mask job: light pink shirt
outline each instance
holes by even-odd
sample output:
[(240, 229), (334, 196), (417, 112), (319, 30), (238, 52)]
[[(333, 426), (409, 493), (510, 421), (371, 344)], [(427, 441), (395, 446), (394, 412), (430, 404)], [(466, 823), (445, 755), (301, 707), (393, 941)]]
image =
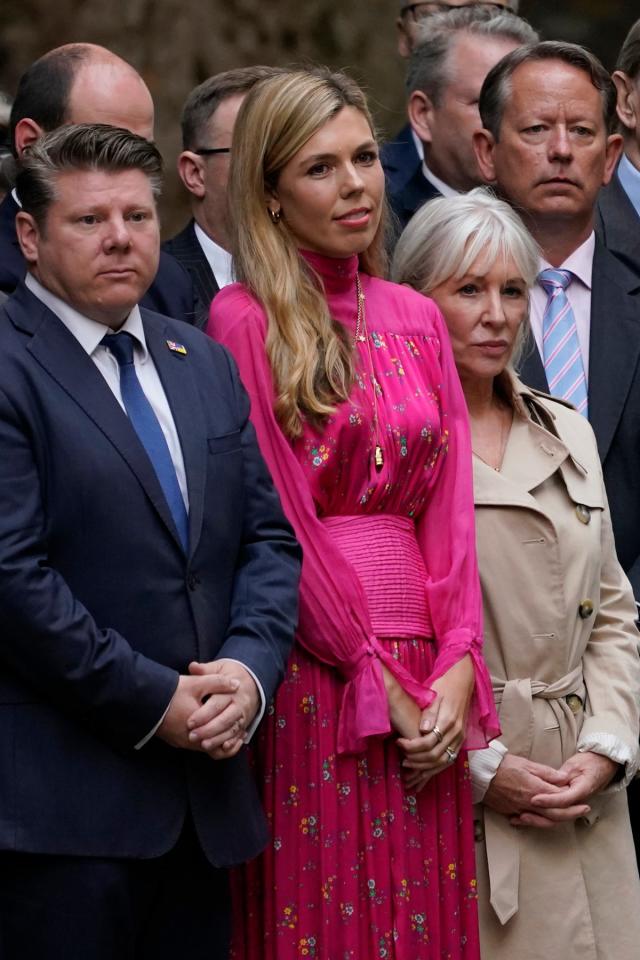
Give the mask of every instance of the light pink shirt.
[[(566, 292), (574, 314), (585, 375), (588, 383), (589, 369), (589, 347), (593, 259), (595, 247), (595, 235), (593, 231), (586, 241), (571, 254), (559, 269), (571, 270), (574, 277)], [(530, 314), (531, 327), (541, 359), (543, 356), (543, 317), (547, 302), (547, 294), (537, 280), (531, 291)], [(551, 268), (551, 264), (541, 258), (540, 271)]]

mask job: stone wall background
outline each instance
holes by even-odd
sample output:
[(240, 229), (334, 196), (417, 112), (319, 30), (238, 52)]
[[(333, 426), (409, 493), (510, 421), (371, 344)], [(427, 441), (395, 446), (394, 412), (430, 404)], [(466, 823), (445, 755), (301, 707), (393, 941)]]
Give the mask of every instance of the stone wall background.
[[(105, 45), (133, 63), (148, 83), (156, 104), (156, 136), (165, 158), (167, 175), (163, 205), (164, 234), (174, 232), (186, 216), (186, 203), (173, 168), (180, 145), (178, 120), (184, 98), (192, 87), (219, 70), (260, 62), (271, 65), (318, 62), (345, 69), (366, 85), (378, 124), (384, 134), (391, 135), (403, 122), (403, 63), (396, 53), (394, 24), (399, 0), (219, 0), (92, 0), (0, 0), (0, 88), (11, 94), (21, 73), (29, 63), (50, 48), (69, 41), (90, 41)], [(547, 39), (565, 39), (587, 44), (612, 68), (619, 48), (631, 24), (640, 16), (640, 7), (628, 0), (521, 0), (521, 12)]]

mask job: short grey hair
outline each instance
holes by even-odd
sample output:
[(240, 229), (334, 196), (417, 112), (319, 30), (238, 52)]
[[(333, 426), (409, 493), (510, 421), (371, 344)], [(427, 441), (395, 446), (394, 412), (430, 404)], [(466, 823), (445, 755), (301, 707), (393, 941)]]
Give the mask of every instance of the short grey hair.
[(612, 132), (616, 124), (616, 91), (615, 86), (608, 72), (595, 55), (585, 47), (572, 43), (560, 41), (544, 41), (516, 49), (507, 55), (493, 67), (485, 79), (481, 92), (479, 106), (483, 127), (491, 133), (495, 141), (499, 141), (500, 132), (505, 106), (512, 90), (512, 78), (518, 67), (527, 63), (558, 61), (584, 72), (601, 96), (605, 127), (608, 132)]
[[(532, 286), (539, 270), (540, 249), (513, 208), (485, 187), (478, 187), (468, 193), (449, 198), (441, 197), (428, 202), (415, 214), (403, 232), (396, 247), (391, 268), (391, 277), (395, 282), (407, 284), (426, 295), (452, 277), (462, 278), (479, 257), (483, 257), (489, 269), (498, 259), (513, 258), (528, 287)], [(524, 324), (519, 332), (511, 362), (515, 363), (528, 334), (528, 324)]]
[(616, 69), (622, 71), (631, 79), (635, 79), (640, 71), (640, 20), (637, 20), (630, 29), (620, 51), (616, 65)]
[(420, 40), (412, 53), (409, 63), (406, 85), (409, 94), (419, 90), (426, 94), (438, 106), (446, 87), (453, 78), (449, 74), (449, 55), (456, 37), (461, 34), (467, 34), (477, 38), (480, 44), (486, 39), (510, 40), (521, 45), (538, 42), (539, 36), (528, 22), (513, 13), (492, 11), (481, 7), (452, 8), (448, 13), (434, 14), (424, 26), (424, 39)]
[(260, 65), (255, 65), (225, 71), (210, 77), (191, 91), (187, 97), (182, 110), (181, 122), (183, 149), (194, 150), (205, 145), (199, 142), (205, 127), (223, 101), (233, 96), (246, 94), (259, 82), (282, 72), (282, 69)]
[(40, 227), (45, 224), (48, 210), (55, 198), (55, 183), (58, 174), (76, 171), (101, 171), (112, 173), (138, 169), (148, 177), (155, 200), (160, 196), (162, 181), (162, 159), (156, 145), (127, 130), (104, 124), (85, 124), (65, 125), (42, 137), (24, 151), (16, 181), (16, 187), (22, 209), (33, 216)]

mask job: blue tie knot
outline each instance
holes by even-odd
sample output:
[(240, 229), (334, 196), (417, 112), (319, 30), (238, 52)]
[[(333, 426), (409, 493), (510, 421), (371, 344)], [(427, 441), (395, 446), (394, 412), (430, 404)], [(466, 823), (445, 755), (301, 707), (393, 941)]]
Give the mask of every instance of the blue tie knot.
[(106, 335), (101, 342), (104, 346), (108, 348), (116, 359), (120, 367), (131, 364), (133, 364), (134, 352), (134, 339), (130, 333), (124, 331), (119, 333)]
[(538, 274), (538, 281), (549, 297), (558, 290), (566, 290), (572, 280), (572, 274), (569, 270), (549, 269), (545, 269)]

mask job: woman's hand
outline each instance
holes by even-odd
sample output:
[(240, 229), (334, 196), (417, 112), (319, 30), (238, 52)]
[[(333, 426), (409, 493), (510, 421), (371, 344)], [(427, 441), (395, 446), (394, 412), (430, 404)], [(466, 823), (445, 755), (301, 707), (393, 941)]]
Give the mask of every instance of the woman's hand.
[(420, 733), (418, 737), (399, 739), (398, 744), (405, 754), (403, 765), (410, 772), (406, 781), (408, 787), (420, 790), (432, 775), (442, 770), (452, 762), (451, 753), (457, 754), (464, 740), (466, 720), (475, 682), (474, 668), (470, 656), (466, 655), (431, 685), (437, 696), (432, 705), (423, 711), (420, 722)]
[(414, 700), (404, 690), (386, 667), (382, 664), (382, 670), (389, 708), (391, 722), (395, 731), (403, 737), (411, 739), (419, 736), (420, 731), (421, 713), (420, 709)]

